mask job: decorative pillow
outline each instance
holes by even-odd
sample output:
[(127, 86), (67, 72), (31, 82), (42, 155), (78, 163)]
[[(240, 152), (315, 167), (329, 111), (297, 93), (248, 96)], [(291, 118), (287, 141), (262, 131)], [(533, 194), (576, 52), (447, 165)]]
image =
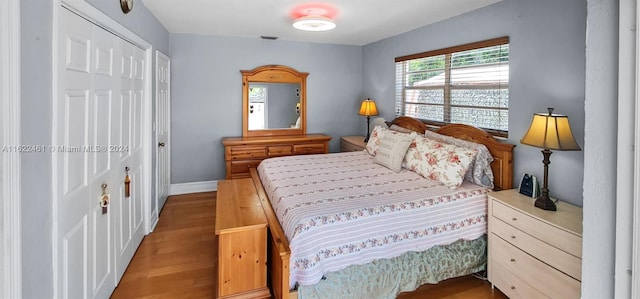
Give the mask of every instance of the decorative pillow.
[(382, 117), (376, 117), (372, 119), (371, 120), (369, 134), (371, 134), (373, 130), (376, 126), (381, 126), (381, 127), (386, 129), (389, 128), (384, 118)]
[(399, 172), (401, 170), (403, 161), (408, 148), (417, 134), (414, 133), (410, 135), (396, 134), (385, 134), (381, 141), (374, 158), (374, 162), (384, 166), (395, 172)]
[[(366, 146), (366, 149), (369, 154), (376, 156), (379, 147), (383, 137), (388, 134), (392, 135), (396, 135), (409, 136), (411, 133), (403, 133), (391, 130), (385, 127), (379, 126), (375, 126), (371, 134), (368, 142)], [(415, 132), (412, 133), (415, 134)]]
[(440, 142), (423, 137), (416, 137), (409, 147), (405, 156), (406, 168), (415, 172), (427, 178), (439, 181), (451, 189), (455, 189), (462, 184), (466, 172), (474, 158), (477, 152), (475, 149), (468, 149)]
[(493, 157), (485, 145), (441, 134), (427, 130), (425, 133), (425, 137), (434, 140), (470, 149), (474, 149), (477, 151), (477, 155), (465, 175), (465, 180), (475, 183), (475, 184), (492, 188), (494, 187), (493, 180), (494, 182), (494, 176), (490, 164), (493, 160)]

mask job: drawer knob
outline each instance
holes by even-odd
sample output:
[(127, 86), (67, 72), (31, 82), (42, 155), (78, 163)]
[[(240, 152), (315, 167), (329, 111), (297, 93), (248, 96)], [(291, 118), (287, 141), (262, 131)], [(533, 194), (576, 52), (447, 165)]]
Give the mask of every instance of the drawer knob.
[(512, 218), (513, 221), (517, 221), (517, 218), (515, 217)]
[(512, 235), (511, 238), (512, 239), (516, 239), (516, 236)]
[(513, 258), (510, 259), (511, 262), (515, 262), (515, 259)]
[(514, 290), (517, 288), (515, 286), (511, 286), (511, 289)]

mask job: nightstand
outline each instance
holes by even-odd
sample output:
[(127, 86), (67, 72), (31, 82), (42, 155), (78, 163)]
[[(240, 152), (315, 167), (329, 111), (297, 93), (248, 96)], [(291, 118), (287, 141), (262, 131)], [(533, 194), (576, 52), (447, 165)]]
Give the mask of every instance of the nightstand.
[(556, 203), (557, 211), (547, 211), (534, 207), (534, 199), (523, 195), (514, 189), (489, 193), (488, 224), (488, 278), (492, 285), (498, 288), (510, 298), (579, 298), (581, 294), (582, 208), (560, 201)]
[(365, 136), (346, 136), (341, 138), (341, 152), (361, 151), (365, 149), (366, 147), (366, 143), (364, 142)]

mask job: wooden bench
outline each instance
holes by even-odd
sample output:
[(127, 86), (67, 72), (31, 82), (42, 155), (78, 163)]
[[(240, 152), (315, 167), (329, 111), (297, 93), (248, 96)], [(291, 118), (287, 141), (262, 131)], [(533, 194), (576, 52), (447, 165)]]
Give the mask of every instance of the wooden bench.
[(270, 292), (267, 286), (267, 222), (260, 199), (252, 179), (223, 180), (218, 182), (215, 226), (215, 232), (218, 237), (218, 260), (217, 269), (218, 275), (217, 298), (271, 298)]

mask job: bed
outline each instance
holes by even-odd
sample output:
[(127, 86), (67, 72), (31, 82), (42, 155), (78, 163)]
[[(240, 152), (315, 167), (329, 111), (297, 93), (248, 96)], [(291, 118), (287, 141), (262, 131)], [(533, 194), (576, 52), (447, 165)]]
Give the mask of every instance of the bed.
[[(367, 285), (367, 276), (377, 280), (368, 284), (382, 285), (390, 283), (389, 295), (379, 293), (381, 297), (393, 298), (398, 292), (410, 290), (425, 282), (434, 283), (441, 280), (474, 272), (484, 267), (484, 255), (486, 227), (486, 195), (492, 188), (465, 181), (461, 185), (450, 188), (436, 181), (427, 179), (404, 167), (397, 172), (372, 161), (372, 156), (366, 151), (358, 152), (286, 157), (265, 160), (258, 168), (250, 171), (269, 223), (269, 272), (271, 288), (275, 298), (315, 298), (314, 293), (327, 295), (329, 290), (338, 292), (339, 296), (359, 297), (358, 293), (348, 289), (350, 284)], [(437, 133), (485, 145), (491, 156), (492, 185), (495, 190), (512, 188), (512, 168), (513, 145), (498, 141), (482, 130), (461, 124), (454, 124), (437, 129)], [(453, 255), (451, 259), (465, 261), (464, 269), (458, 269), (460, 265), (443, 265), (443, 270), (378, 277), (371, 273), (377, 271), (384, 274), (400, 266), (399, 273), (412, 272), (414, 268), (429, 269), (434, 267), (420, 267), (420, 263), (428, 263), (432, 256), (442, 257), (448, 249)], [(394, 127), (423, 134), (429, 129), (423, 122), (408, 117), (398, 117), (389, 124)]]

